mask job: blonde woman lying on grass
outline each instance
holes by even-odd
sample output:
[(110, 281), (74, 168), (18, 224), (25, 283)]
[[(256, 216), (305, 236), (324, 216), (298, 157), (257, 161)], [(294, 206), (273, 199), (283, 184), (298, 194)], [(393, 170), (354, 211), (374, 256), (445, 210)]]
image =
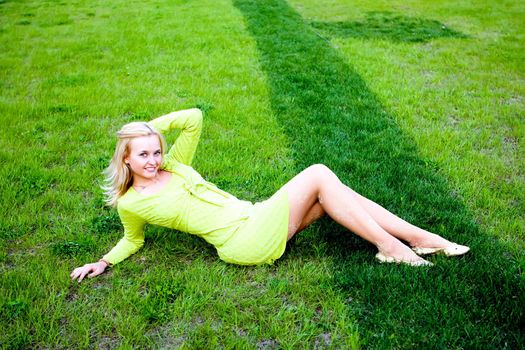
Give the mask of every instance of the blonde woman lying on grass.
[[(148, 122), (134, 122), (124, 125), (118, 133), (117, 146), (109, 167), (105, 170), (107, 203), (117, 208), (124, 228), (124, 236), (113, 249), (97, 262), (88, 264), (75, 269), (70, 276), (80, 282), (85, 276), (94, 277), (104, 272), (106, 267), (119, 263), (141, 248), (144, 243), (144, 225), (148, 223), (168, 227), (200, 236), (216, 247), (219, 257), (225, 262), (244, 265), (269, 264), (282, 256), (288, 240), (316, 220), (326, 214), (341, 225), (375, 245), (379, 249), (376, 258), (382, 262), (402, 263), (414, 266), (428, 266), (433, 264), (418, 256), (440, 252), (450, 256), (464, 254), (469, 251), (468, 247), (453, 243), (437, 235), (417, 227), (403, 220), (344, 185), (330, 169), (320, 164), (311, 166), (298, 174), (267, 200), (257, 203), (240, 200), (203, 179), (190, 165), (197, 147), (202, 128), (202, 112), (198, 109), (189, 109), (168, 114)], [(160, 132), (166, 132), (174, 129), (181, 129), (180, 135), (167, 153), (164, 139)], [(403, 244), (400, 240), (406, 241), (410, 246)]]

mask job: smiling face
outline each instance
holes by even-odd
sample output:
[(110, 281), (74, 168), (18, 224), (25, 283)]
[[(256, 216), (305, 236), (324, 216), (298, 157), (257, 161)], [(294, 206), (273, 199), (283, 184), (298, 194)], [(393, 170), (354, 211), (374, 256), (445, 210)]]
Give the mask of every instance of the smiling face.
[(133, 175), (133, 185), (147, 184), (154, 178), (155, 178), (160, 168), (162, 161), (162, 153), (160, 141), (158, 136), (154, 134), (146, 136), (142, 136), (134, 138), (130, 141), (128, 154), (124, 159), (125, 163), (129, 165)]

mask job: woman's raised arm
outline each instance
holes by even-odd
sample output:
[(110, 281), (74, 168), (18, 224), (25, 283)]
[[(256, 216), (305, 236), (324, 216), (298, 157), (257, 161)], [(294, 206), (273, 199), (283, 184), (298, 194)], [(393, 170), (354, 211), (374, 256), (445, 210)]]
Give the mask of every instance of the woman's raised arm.
[(181, 133), (169, 151), (165, 155), (165, 161), (169, 161), (173, 159), (179, 162), (187, 165), (191, 165), (199, 140), (201, 134), (202, 128), (203, 113), (197, 108), (190, 109), (173, 112), (150, 121), (149, 124), (162, 133), (165, 133), (173, 129), (180, 129)]

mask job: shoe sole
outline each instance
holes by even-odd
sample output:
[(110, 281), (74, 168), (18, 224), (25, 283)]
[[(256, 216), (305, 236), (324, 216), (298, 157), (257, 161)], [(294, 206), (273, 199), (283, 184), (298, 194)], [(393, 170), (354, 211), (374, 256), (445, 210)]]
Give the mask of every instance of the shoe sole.
[(417, 267), (424, 266), (433, 266), (433, 264), (432, 263), (428, 261), (423, 259), (416, 261), (405, 261), (397, 259), (393, 257), (387, 256), (381, 253), (377, 253), (375, 257), (382, 263), (388, 263), (405, 264), (411, 266)]

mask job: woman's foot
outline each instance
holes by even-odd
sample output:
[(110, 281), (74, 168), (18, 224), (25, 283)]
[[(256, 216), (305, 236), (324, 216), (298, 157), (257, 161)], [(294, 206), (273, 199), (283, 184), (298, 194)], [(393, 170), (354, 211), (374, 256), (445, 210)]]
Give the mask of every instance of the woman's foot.
[(416, 254), (421, 255), (427, 255), (437, 253), (442, 253), (448, 256), (457, 256), (465, 254), (471, 249), (467, 246), (460, 245), (455, 243), (452, 243), (444, 247), (433, 248), (425, 247), (413, 247), (412, 249)]
[(382, 263), (399, 263), (406, 264), (412, 266), (432, 266), (434, 265), (430, 262), (420, 257), (418, 259), (414, 260), (408, 260), (398, 259), (394, 257), (390, 256), (385, 256), (382, 252), (378, 252), (375, 257)]
[(442, 253), (448, 256), (455, 256), (462, 255), (468, 252), (470, 249), (469, 247), (457, 244), (449, 241), (443, 238), (438, 235), (432, 233), (428, 233), (421, 237), (417, 238), (411, 241), (410, 244), (414, 252), (419, 255), (425, 255), (437, 253)]
[(387, 248), (385, 247), (380, 247), (379, 251), (376, 255), (376, 257), (380, 262), (385, 263), (401, 263), (406, 264), (412, 266), (432, 266), (433, 264), (427, 261), (416, 254), (408, 247), (403, 244), (399, 242), (398, 244), (394, 244)]

